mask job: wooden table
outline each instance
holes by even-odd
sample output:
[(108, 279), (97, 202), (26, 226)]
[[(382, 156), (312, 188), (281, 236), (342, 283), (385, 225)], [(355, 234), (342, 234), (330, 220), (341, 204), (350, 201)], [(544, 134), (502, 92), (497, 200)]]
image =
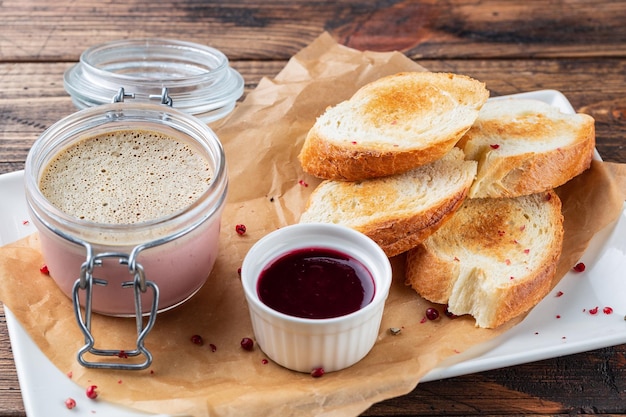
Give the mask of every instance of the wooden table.
[[(246, 80), (246, 92), (254, 88), (262, 76), (274, 77), (290, 57), (326, 30), (340, 43), (356, 48), (382, 51), (399, 50), (430, 70), (462, 73), (484, 81), (494, 96), (541, 89), (562, 90), (575, 108), (596, 118), (597, 148), (604, 160), (626, 163), (626, 3), (604, 0), (523, 1), (487, 0), (356, 1), (329, 2), (290, 0), (242, 1), (130, 1), (0, 0), (0, 174), (22, 169), (30, 145), (47, 126), (76, 110), (63, 88), (62, 75), (85, 48), (107, 40), (142, 37), (169, 37), (209, 44), (225, 52)], [(419, 385), (411, 394), (373, 405), (364, 415), (374, 416), (534, 414), (538, 415), (607, 414), (626, 414), (626, 344), (590, 352)], [(0, 416), (25, 416), (2, 308), (0, 306)]]

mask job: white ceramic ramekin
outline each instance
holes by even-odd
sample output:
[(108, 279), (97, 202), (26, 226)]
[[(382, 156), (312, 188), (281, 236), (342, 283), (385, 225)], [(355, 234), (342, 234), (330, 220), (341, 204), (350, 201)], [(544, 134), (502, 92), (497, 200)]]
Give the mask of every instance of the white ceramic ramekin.
[[(365, 235), (347, 227), (333, 224), (294, 224), (277, 230), (260, 239), (249, 251), (244, 259), (241, 271), (242, 283), (249, 308), (254, 334), (258, 345), (269, 358), (288, 369), (303, 372), (309, 372), (320, 367), (326, 372), (341, 370), (356, 363), (366, 356), (375, 344), (379, 333), (385, 301), (388, 295), (392, 279), (391, 266), (389, 260), (379, 246)], [(295, 250), (312, 247), (333, 250), (349, 255), (362, 263), (373, 276), (375, 288), (374, 297), (368, 305), (348, 315), (326, 319), (305, 319), (284, 314), (270, 308), (260, 300), (257, 290), (257, 284), (262, 270), (270, 263), (282, 256)]]

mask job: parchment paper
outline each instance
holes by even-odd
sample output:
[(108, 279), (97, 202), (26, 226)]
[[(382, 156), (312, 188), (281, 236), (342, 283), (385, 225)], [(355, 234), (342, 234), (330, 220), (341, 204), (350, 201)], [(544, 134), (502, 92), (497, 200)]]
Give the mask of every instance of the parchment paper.
[[(52, 280), (38, 271), (42, 263), (37, 234), (0, 249), (0, 299), (8, 306), (47, 357), (63, 372), (71, 372), (77, 385), (98, 385), (99, 399), (150, 412), (199, 416), (354, 416), (376, 402), (412, 391), (422, 376), (445, 360), (449, 361), (466, 350), (495, 337), (520, 321), (521, 317), (493, 331), (475, 328), (473, 319), (465, 317), (423, 322), (425, 309), (430, 305), (404, 284), (403, 255), (392, 259), (394, 278), (377, 343), (369, 355), (353, 367), (317, 378), (283, 369), (267, 359), (257, 345), (251, 353), (240, 349), (240, 339), (254, 336), (237, 270), (250, 246), (269, 231), (296, 222), (308, 196), (319, 181), (302, 173), (296, 157), (307, 131), (325, 108), (349, 97), (363, 84), (400, 71), (418, 71), (424, 69), (400, 53), (359, 52), (336, 44), (326, 33), (293, 57), (274, 80), (265, 79), (225, 121), (214, 126), (225, 147), (229, 167), (231, 187), (223, 219), (219, 259), (207, 283), (195, 297), (177, 309), (160, 315), (145, 344), (154, 353), (154, 364), (146, 371), (103, 371), (85, 369), (76, 363), (75, 354), (84, 342), (76, 323), (70, 301), (61, 294)], [(615, 219), (622, 209), (625, 189), (620, 189), (604, 163), (594, 163), (591, 169), (558, 190), (564, 202), (565, 244), (555, 283), (575, 264), (594, 233)], [(130, 348), (135, 337), (134, 320), (95, 315), (93, 326), (99, 348)], [(235, 233), (235, 225), (243, 222), (248, 228), (244, 237)], [(200, 334), (206, 343), (201, 347), (189, 341), (192, 335)], [(623, 166), (615, 163), (609, 167), (623, 177)], [(399, 335), (390, 335), (389, 327), (402, 328)]]

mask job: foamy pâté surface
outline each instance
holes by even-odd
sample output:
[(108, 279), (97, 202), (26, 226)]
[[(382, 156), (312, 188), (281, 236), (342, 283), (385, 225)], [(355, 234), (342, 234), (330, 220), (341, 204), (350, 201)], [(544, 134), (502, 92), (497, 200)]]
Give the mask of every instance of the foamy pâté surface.
[(54, 157), (44, 170), (39, 186), (44, 196), (60, 210), (74, 217), (104, 224), (131, 224), (160, 218), (179, 211), (193, 203), (208, 187), (212, 177), (212, 172), (208, 161), (180, 140), (158, 132), (138, 130), (123, 130), (86, 138), (64, 149)]

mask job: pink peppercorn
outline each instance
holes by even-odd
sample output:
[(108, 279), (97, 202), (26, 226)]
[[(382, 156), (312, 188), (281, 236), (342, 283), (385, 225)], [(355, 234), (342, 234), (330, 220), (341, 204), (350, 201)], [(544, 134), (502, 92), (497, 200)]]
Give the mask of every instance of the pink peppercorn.
[(254, 343), (252, 339), (247, 337), (245, 337), (241, 340), (240, 344), (243, 349), (249, 351), (253, 350)]
[(76, 407), (76, 401), (72, 398), (68, 398), (65, 400), (65, 404), (66, 408), (71, 410), (72, 409)]
[(195, 334), (193, 335), (192, 335), (190, 339), (192, 343), (197, 345), (201, 346), (204, 344), (203, 339), (200, 335)]
[(439, 318), (439, 312), (436, 308), (430, 307), (428, 308), (427, 308), (425, 313), (428, 320), (435, 320)]
[(91, 385), (86, 388), (86, 396), (90, 399), (95, 399), (98, 397), (97, 386), (95, 385)]

